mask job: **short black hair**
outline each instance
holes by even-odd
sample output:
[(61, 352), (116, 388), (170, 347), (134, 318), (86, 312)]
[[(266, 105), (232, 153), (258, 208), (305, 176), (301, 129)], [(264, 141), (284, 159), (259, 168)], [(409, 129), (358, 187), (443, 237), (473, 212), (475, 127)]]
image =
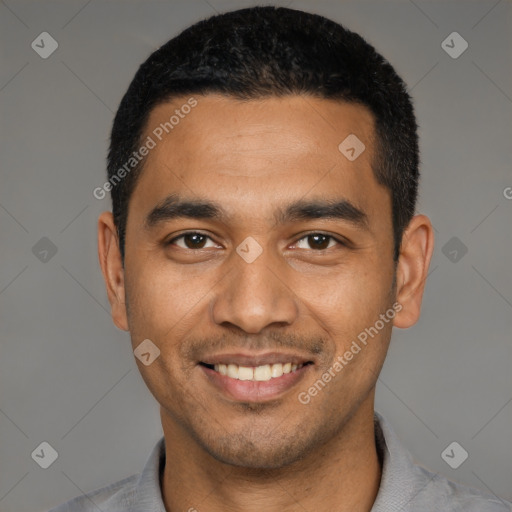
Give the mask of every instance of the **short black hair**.
[(372, 168), (377, 181), (390, 190), (392, 201), (392, 215), (394, 239), (394, 262), (398, 258), (403, 232), (414, 214), (417, 196), (419, 173), (419, 158), (417, 126), (411, 99), (404, 83), (387, 60), (359, 35), (322, 16), (288, 8), (269, 6), (259, 6), (219, 14), (194, 24), (153, 52), (139, 68), (120, 104), (113, 123), (108, 158), (108, 177), (110, 182), (114, 220), (118, 234), (121, 254), (124, 263), (125, 236), (129, 199), (142, 169), (144, 160), (115, 182), (116, 175), (140, 146), (143, 132), (152, 109), (158, 105), (184, 95), (216, 93), (239, 99), (249, 100), (275, 96), (304, 95), (365, 105), (374, 115), (376, 138)]

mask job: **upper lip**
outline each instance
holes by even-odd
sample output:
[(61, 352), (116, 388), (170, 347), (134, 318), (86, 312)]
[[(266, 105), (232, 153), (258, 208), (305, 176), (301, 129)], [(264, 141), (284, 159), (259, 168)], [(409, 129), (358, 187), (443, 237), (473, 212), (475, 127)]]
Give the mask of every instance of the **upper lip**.
[(227, 353), (222, 353), (205, 356), (200, 362), (208, 365), (223, 364), (235, 364), (240, 366), (253, 367), (282, 363), (303, 364), (309, 362), (314, 362), (312, 358), (291, 352), (283, 352), (247, 353), (233, 352)]

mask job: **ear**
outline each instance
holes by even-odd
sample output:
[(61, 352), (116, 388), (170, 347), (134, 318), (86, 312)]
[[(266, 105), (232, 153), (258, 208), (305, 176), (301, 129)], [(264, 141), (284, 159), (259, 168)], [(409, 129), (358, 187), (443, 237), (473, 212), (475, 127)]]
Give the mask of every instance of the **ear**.
[(128, 325), (125, 301), (125, 289), (124, 272), (117, 233), (112, 214), (110, 211), (105, 211), (99, 216), (98, 223), (98, 253), (99, 261), (106, 286), (108, 297), (111, 307), (111, 314), (115, 325), (120, 329), (128, 331)]
[(401, 328), (408, 328), (415, 324), (419, 318), (425, 283), (434, 247), (434, 232), (429, 218), (424, 215), (417, 215), (412, 218), (403, 235), (398, 262), (396, 283), (397, 287), (396, 300), (403, 308), (395, 315), (394, 326)]

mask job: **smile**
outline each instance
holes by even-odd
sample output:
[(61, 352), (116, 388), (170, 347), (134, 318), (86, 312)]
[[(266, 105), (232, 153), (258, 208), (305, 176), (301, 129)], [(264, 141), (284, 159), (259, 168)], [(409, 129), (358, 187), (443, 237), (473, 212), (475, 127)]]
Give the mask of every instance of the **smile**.
[(198, 363), (198, 367), (206, 378), (206, 382), (231, 401), (242, 402), (264, 402), (278, 399), (282, 397), (304, 379), (314, 366), (314, 361), (297, 354), (274, 353), (256, 354), (245, 354), (227, 353), (208, 356), (202, 361)]
[(267, 364), (255, 367), (236, 365), (238, 364), (224, 364), (206, 365), (213, 369), (217, 372), (224, 376), (243, 381), (269, 381), (269, 380), (281, 377), (285, 374), (297, 371), (304, 366), (304, 363), (298, 364), (289, 362), (285, 363)]

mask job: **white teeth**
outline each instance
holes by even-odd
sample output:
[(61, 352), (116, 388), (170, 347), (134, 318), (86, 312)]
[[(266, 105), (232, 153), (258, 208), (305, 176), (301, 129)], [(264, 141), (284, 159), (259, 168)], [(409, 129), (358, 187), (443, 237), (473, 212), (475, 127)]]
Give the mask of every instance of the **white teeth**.
[(239, 380), (254, 380), (254, 372), (252, 367), (249, 367), (239, 366), (238, 377)]
[(238, 365), (233, 364), (229, 364), (227, 367), (227, 376), (233, 378), (238, 379)]
[(263, 366), (259, 366), (254, 369), (254, 380), (259, 381), (267, 381), (271, 379), (272, 378), (270, 365), (265, 365)]
[(263, 365), (256, 367), (251, 367), (239, 366), (235, 364), (218, 364), (214, 365), (214, 370), (225, 376), (239, 380), (262, 381), (266, 381), (280, 377), (285, 374), (295, 371), (298, 369), (302, 368), (303, 364), (281, 363), (277, 363), (272, 365)]
[(271, 377), (274, 378), (279, 377), (283, 375), (283, 365), (279, 363), (277, 364), (273, 364), (271, 368)]

